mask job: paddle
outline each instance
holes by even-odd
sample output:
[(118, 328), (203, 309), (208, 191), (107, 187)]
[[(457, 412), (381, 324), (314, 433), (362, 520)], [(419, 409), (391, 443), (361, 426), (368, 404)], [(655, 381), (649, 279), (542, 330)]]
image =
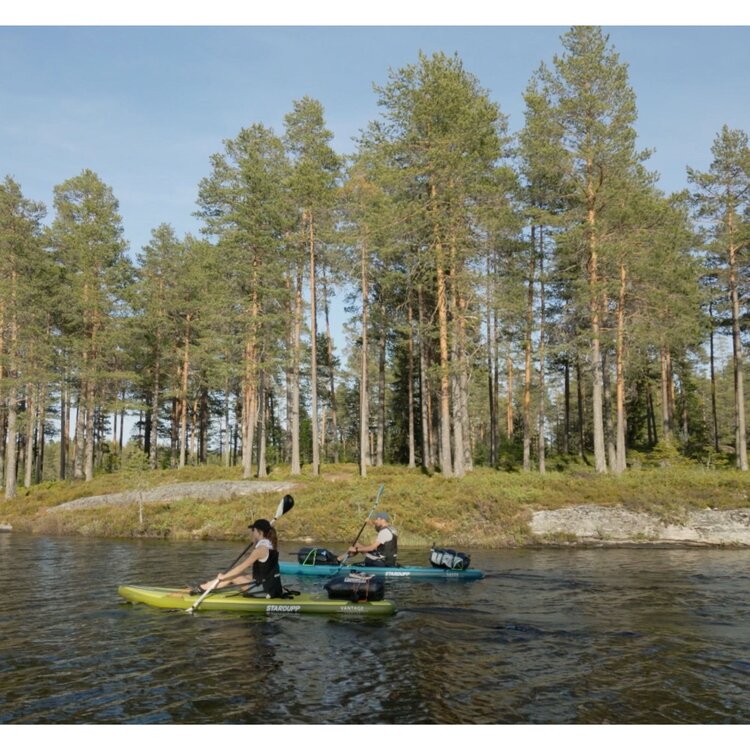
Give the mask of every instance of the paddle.
[[(378, 505), (384, 489), (384, 484), (381, 484), (378, 491), (375, 502), (370, 512), (354, 540), (349, 547), (355, 546), (357, 542)], [(349, 553), (348, 550), (346, 554), (339, 564), (339, 568), (345, 564), (349, 557)]]
[[(293, 496), (287, 494), (282, 498), (270, 523), (274, 525), (275, 521), (290, 510), (294, 504)], [(205, 598), (217, 587), (220, 581), (217, 576), (208, 588), (192, 606), (185, 611), (190, 614), (195, 612)], [(256, 542), (253, 539), (233, 562), (223, 573), (228, 573)]]

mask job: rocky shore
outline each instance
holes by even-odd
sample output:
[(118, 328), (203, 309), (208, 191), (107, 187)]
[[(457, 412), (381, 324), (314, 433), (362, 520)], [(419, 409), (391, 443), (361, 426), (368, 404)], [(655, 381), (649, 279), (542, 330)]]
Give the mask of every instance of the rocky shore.
[(50, 512), (95, 508), (106, 506), (122, 505), (141, 502), (145, 503), (172, 502), (187, 498), (198, 498), (209, 501), (216, 501), (262, 493), (280, 492), (290, 492), (295, 486), (294, 482), (249, 481), (209, 481), (180, 483), (138, 490), (79, 498), (50, 508)]
[(572, 543), (602, 546), (632, 544), (647, 544), (697, 546), (728, 546), (741, 547), (750, 546), (750, 508), (727, 510), (706, 509), (699, 511), (686, 511), (680, 519), (667, 520), (652, 514), (632, 511), (621, 507), (606, 507), (594, 505), (582, 505), (555, 510), (534, 512), (529, 528), (538, 543), (547, 544)]
[[(465, 517), (462, 541), (489, 546), (565, 545), (588, 546), (663, 546), (750, 547), (750, 509), (743, 501), (730, 508), (712, 508), (712, 490), (708, 487), (705, 508), (698, 511), (663, 503), (651, 512), (622, 505), (587, 503), (550, 510), (503, 513), (500, 498), (485, 501), (481, 525), (470, 511)], [(293, 481), (248, 481), (215, 480), (182, 482), (121, 492), (84, 497), (48, 507), (27, 522), (26, 516), (0, 518), (0, 533), (14, 528), (45, 533), (79, 533), (73, 513), (57, 516), (66, 521), (61, 525), (48, 523), (60, 512), (141, 504), (176, 504), (180, 501), (205, 502), (226, 501), (263, 493), (281, 494), (300, 490), (310, 499), (310, 488)], [(117, 518), (111, 525), (98, 524), (95, 534), (128, 534), (127, 519)], [(166, 524), (172, 534), (194, 534), (195, 530), (182, 519), (173, 527)], [(408, 522), (404, 530), (417, 535), (434, 534), (436, 523), (426, 531)], [(434, 513), (443, 518), (445, 513), (445, 499), (431, 498), (435, 505)], [(300, 523), (308, 535), (315, 526), (308, 517)], [(327, 517), (318, 520), (326, 530), (335, 526), (335, 522)], [(722, 495), (738, 494), (737, 488), (721, 488)], [(331, 500), (326, 496), (322, 508), (328, 509)], [(746, 500), (750, 493), (741, 488)], [(677, 487), (674, 494), (681, 495), (681, 488)], [(399, 505), (390, 508), (398, 513)], [(164, 533), (161, 525), (157, 532)]]

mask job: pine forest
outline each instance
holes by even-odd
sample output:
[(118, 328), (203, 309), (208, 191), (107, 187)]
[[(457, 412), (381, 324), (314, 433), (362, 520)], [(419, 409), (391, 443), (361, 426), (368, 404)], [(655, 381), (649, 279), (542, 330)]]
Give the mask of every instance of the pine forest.
[[(692, 163), (711, 165), (706, 172), (687, 166), (683, 192), (664, 195), (637, 139), (637, 100), (624, 62), (600, 27), (570, 28), (549, 60), (539, 64), (524, 92), (525, 116), (521, 132), (510, 132), (506, 115), (457, 55), (422, 53), (375, 84), (378, 118), (362, 124), (351, 154), (337, 153), (321, 102), (309, 97), (290, 102), (281, 133), (255, 122), (227, 135), (195, 190), (200, 234), (179, 236), (168, 222), (155, 227), (145, 247), (129, 248), (115, 192), (88, 168), (56, 185), (51, 207), (27, 196), (14, 176), (0, 182), (0, 464), (6, 500), (21, 488), (59, 479), (85, 480), (139, 463), (143, 470), (206, 464), (241, 467), (243, 478), (264, 477), (278, 464), (319, 475), (327, 464), (353, 463), (365, 477), (369, 468), (393, 463), (460, 478), (477, 466), (542, 473), (574, 467), (617, 475), (643, 465), (683, 462), (748, 471), (744, 350), (750, 286), (750, 146), (747, 133), (717, 122), (715, 140)], [(347, 318), (342, 331), (333, 324), (336, 308)]]

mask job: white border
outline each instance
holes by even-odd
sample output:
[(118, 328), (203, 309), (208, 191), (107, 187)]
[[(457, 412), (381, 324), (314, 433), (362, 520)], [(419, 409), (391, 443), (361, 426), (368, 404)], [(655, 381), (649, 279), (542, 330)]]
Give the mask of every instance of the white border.
[(636, 0), (623, 4), (603, 3), (599, 0), (541, 0), (524, 4), (487, 0), (418, 0), (380, 0), (376, 3), (359, 3), (353, 0), (282, 0), (272, 3), (261, 0), (215, 0), (209, 3), (195, 0), (130, 0), (122, 4), (104, 3), (99, 0), (70, 0), (66, 2), (42, 1), (34, 3), (5, 3), (0, 12), (0, 25), (282, 25), (321, 26), (372, 25), (445, 26), (497, 25), (501, 26), (530, 25), (568, 26), (579, 23), (603, 25), (750, 25), (750, 4), (729, 0), (706, 2), (658, 3)]

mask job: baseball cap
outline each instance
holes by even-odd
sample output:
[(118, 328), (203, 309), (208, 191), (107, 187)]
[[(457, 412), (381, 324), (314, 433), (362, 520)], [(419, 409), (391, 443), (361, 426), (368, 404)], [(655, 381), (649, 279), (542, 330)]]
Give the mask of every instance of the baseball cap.
[(256, 529), (264, 533), (268, 533), (271, 529), (271, 525), (269, 521), (265, 519), (258, 519), (247, 527), (251, 529)]
[(388, 513), (384, 512), (380, 512), (380, 513), (375, 514), (374, 519), (380, 519), (388, 521), (390, 521), (390, 517)]

